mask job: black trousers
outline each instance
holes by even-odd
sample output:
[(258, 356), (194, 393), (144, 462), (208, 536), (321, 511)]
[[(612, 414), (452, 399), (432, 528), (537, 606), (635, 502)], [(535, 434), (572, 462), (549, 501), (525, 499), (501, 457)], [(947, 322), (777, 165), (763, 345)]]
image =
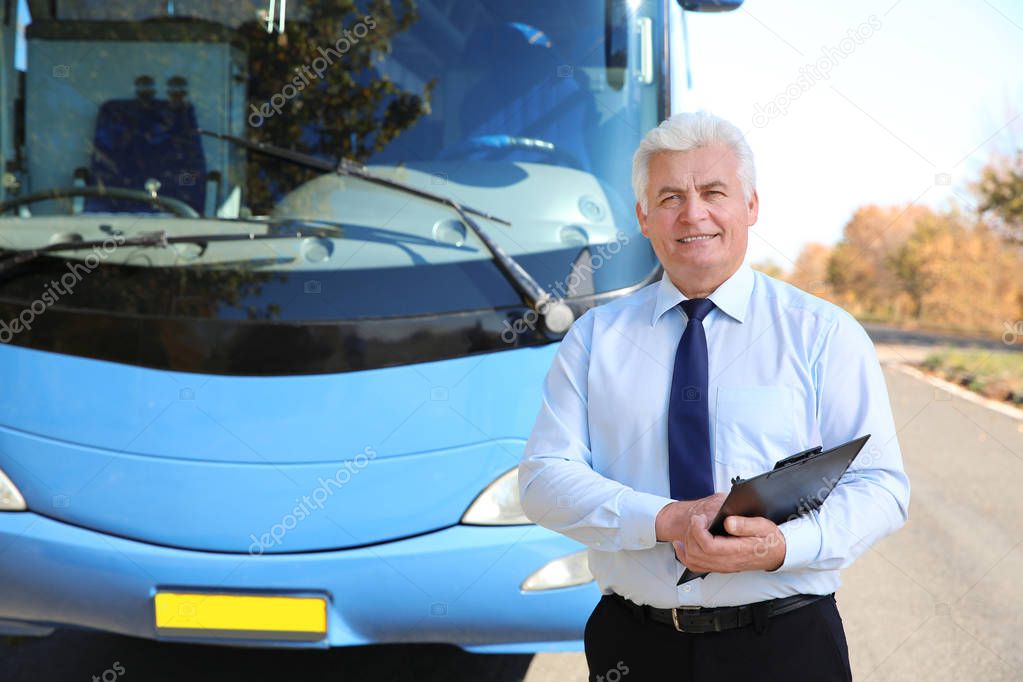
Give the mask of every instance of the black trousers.
[(638, 616), (623, 603), (604, 595), (591, 614), (585, 628), (584, 641), (590, 682), (813, 682), (850, 682), (852, 678), (844, 629), (834, 596), (826, 597), (794, 610), (768, 619), (766, 631), (759, 635), (752, 625), (720, 632), (700, 633), (679, 633), (672, 626)]

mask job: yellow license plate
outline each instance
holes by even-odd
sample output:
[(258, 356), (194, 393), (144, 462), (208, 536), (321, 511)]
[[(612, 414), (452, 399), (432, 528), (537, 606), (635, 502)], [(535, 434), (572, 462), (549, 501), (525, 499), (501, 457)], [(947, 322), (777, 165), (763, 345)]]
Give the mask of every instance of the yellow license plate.
[(318, 641), (325, 636), (327, 630), (326, 599), (319, 597), (302, 597), (170, 592), (158, 592), (154, 597), (155, 621), (158, 634), (170, 636), (191, 636), (239, 639), (283, 639), (297, 641)]

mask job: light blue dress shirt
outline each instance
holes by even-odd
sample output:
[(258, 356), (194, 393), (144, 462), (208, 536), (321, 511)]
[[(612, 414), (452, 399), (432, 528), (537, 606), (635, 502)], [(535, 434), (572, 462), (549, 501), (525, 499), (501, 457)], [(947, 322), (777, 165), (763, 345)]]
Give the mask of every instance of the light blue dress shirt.
[(905, 473), (884, 377), (870, 338), (856, 319), (839, 307), (743, 265), (709, 296), (716, 306), (704, 320), (709, 350), (709, 411), (715, 490), (726, 493), (734, 476), (747, 478), (771, 469), (778, 460), (818, 444), (828, 448), (869, 433), (870, 439), (820, 509), (780, 525), (788, 551), (778, 570), (715, 573), (677, 587), (683, 569), (670, 543), (655, 540), (655, 517), (670, 502), (666, 419), (674, 356), (687, 319), (678, 305), (685, 297), (667, 277), (632, 294), (585, 312), (565, 335), (544, 384), (542, 406), (519, 467), (520, 498), (525, 513), (533, 522), (586, 544), (590, 569), (603, 593), (615, 592), (638, 603), (667, 608), (682, 605), (719, 606), (743, 604), (800, 593), (827, 594), (840, 587), (840, 572), (876, 541), (900, 528), (908, 518), (910, 483)]

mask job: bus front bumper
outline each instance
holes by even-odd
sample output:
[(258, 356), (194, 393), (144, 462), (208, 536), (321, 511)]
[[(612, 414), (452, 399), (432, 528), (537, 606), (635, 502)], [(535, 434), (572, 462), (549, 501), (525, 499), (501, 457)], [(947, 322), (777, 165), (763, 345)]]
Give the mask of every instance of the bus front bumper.
[[(193, 551), (152, 545), (77, 527), (30, 512), (4, 512), (0, 514), (0, 634), (42, 634), (54, 627), (77, 627), (152, 639), (212, 643), (236, 646), (324, 647), (390, 643), (433, 642), (455, 644), (471, 651), (493, 653), (579, 651), (586, 620), (600, 596), (595, 583), (531, 592), (521, 591), (522, 581), (547, 563), (583, 549), (577, 543), (537, 526), (479, 527), (460, 525), (408, 539), (355, 549), (287, 554), (248, 555)], [(321, 597), (326, 601), (326, 634), (313, 642), (266, 634), (258, 638), (214, 631), (171, 635), (156, 627), (155, 595), (162, 592)]]

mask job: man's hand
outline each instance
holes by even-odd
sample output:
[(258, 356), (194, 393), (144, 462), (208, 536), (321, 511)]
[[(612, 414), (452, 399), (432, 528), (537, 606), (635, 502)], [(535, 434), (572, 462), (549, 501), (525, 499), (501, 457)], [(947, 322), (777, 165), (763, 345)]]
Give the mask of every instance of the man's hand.
[(727, 497), (727, 493), (719, 492), (703, 498), (687, 501), (675, 501), (667, 505), (660, 510), (655, 521), (655, 532), (657, 541), (669, 541), (680, 540), (684, 538), (689, 528), (692, 516), (696, 514), (701, 514), (712, 520)]
[(693, 572), (702, 573), (712, 572), (725, 573), (756, 570), (775, 570), (783, 564), (786, 552), (785, 538), (776, 524), (764, 517), (729, 516), (725, 520), (725, 528), (733, 537), (711, 535), (708, 530), (710, 519), (702, 514), (693, 514), (686, 534), (681, 541), (673, 541), (676, 555), (680, 562)]

